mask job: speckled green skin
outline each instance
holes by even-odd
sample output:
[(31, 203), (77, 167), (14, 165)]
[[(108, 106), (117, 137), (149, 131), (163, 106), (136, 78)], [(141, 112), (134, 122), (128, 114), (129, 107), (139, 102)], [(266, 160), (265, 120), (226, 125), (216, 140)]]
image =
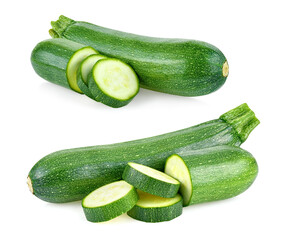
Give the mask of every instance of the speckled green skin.
[[(139, 81), (137, 76), (133, 69), (130, 66), (123, 62), (117, 59), (112, 59), (106, 58), (108, 59), (102, 59), (97, 61), (97, 62), (94, 66), (91, 72), (88, 76), (88, 87), (92, 95), (95, 96), (95, 100), (113, 108), (117, 108), (125, 106), (130, 103), (137, 94), (139, 91)], [(137, 86), (138, 86), (136, 91), (132, 96), (127, 99), (124, 100), (118, 99), (110, 95), (103, 91), (97, 83), (95, 77), (94, 72), (99, 64), (107, 64), (108, 61), (115, 61), (128, 66), (133, 72), (136, 78)]]
[(87, 220), (91, 222), (101, 222), (108, 221), (116, 217), (117, 217), (133, 208), (133, 206), (137, 203), (138, 199), (138, 195), (134, 187), (126, 194), (126, 195), (121, 198), (106, 205), (98, 207), (90, 208), (84, 204), (84, 200), (83, 198), (82, 205), (83, 209)]
[(31, 56), (31, 62), (34, 69), (37, 74), (43, 78), (48, 81), (62, 86), (70, 89), (66, 74), (67, 65), (71, 57), (76, 51), (87, 46), (81, 44), (65, 39), (48, 39), (37, 44), (33, 50)]
[(176, 184), (160, 180), (147, 175), (139, 171), (127, 164), (123, 173), (122, 178), (127, 182), (132, 185), (136, 188), (148, 193), (158, 196), (166, 198), (171, 198), (175, 196), (178, 192), (180, 185), (181, 184), (177, 183)]
[(131, 210), (127, 212), (128, 215), (134, 219), (146, 222), (158, 222), (169, 221), (181, 215), (182, 214), (183, 206), (183, 201), (182, 196), (177, 202), (171, 205), (164, 207), (146, 207), (140, 206), (136, 204)]
[[(240, 146), (245, 139), (241, 141), (239, 135), (242, 135), (243, 131), (248, 129), (252, 132), (252, 128), (238, 128), (239, 123), (243, 126), (253, 124), (256, 126), (250, 117), (247, 120), (240, 115), (236, 118), (242, 118), (239, 122), (235, 121), (235, 127), (241, 131), (241, 132), (236, 131), (229, 123), (219, 119), (207, 122), (185, 129), (153, 137), (128, 142), (112, 144), (63, 150), (52, 153), (46, 156), (40, 160), (34, 165), (29, 174), (32, 184), (34, 194), (40, 199), (51, 202), (66, 202), (79, 200), (95, 189), (108, 183), (121, 179), (124, 169), (128, 162), (135, 162), (149, 166), (159, 170), (163, 170), (166, 159), (173, 154), (185, 155), (190, 150), (210, 147), (218, 145), (225, 145)], [(235, 108), (224, 115), (230, 115), (231, 111), (235, 112)], [(242, 105), (236, 109), (245, 107)]]
[(225, 199), (236, 196), (243, 192), (252, 184), (256, 177), (258, 172), (258, 166), (253, 156), (248, 152), (238, 147), (230, 146), (214, 146), (216, 147), (190, 151), (185, 155), (181, 156), (189, 170), (192, 183), (192, 196), (188, 205)]
[(131, 65), (137, 73), (142, 87), (161, 92), (178, 95), (187, 96), (198, 96), (208, 94), (217, 90), (225, 83), (226, 79), (222, 73), (222, 68), (226, 59), (222, 52), (217, 48), (207, 43), (199, 41), (180, 39), (155, 38), (131, 34), (110, 29), (84, 22), (77, 22), (63, 16), (60, 16), (58, 21), (52, 23), (53, 29), (49, 30), (52, 37), (59, 37), (75, 41), (93, 47), (106, 56), (118, 58)]

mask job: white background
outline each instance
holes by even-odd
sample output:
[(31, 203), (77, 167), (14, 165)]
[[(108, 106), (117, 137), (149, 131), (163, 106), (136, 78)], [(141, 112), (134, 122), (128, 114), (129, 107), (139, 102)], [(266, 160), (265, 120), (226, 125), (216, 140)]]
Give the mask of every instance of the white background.
[[(1, 21), (1, 102), (1, 212), (1, 239), (116, 239), (172, 239), (176, 238), (197, 239), (256, 239), (260, 237), (272, 239), (283, 239), (283, 216), (284, 212), (283, 183), (284, 160), (283, 155), (283, 72), (284, 64), (283, 31), (284, 15), (280, 0), (260, 1), (249, 0), (229, 1), (213, 0), (185, 1), (114, 1), (64, 1), (6, 1), (1, 4), (0, 15)], [(118, 142), (152, 136), (184, 128), (212, 119), (245, 102), (252, 108), (261, 122), (242, 147), (254, 155), (259, 165), (259, 174), (254, 184), (244, 193), (232, 199), (187, 207), (179, 218), (169, 222), (152, 224), (135, 221), (125, 215), (106, 223), (97, 224), (86, 221), (79, 202), (64, 204), (52, 204), (41, 201), (30, 193), (26, 184), (26, 178), (31, 167), (41, 158), (47, 154), (61, 149)], [(227, 58), (230, 66), (230, 74), (224, 86), (216, 92), (202, 97), (189, 98), (154, 92), (142, 89), (135, 99), (127, 106), (119, 109), (113, 109), (93, 101), (84, 96), (50, 83), (37, 76), (30, 63), (30, 55), (33, 48), (39, 41), (49, 38), (48, 32), (50, 20), (56, 20), (61, 13), (76, 20), (88, 21), (102, 26), (143, 35), (194, 39), (206, 41), (220, 48)]]

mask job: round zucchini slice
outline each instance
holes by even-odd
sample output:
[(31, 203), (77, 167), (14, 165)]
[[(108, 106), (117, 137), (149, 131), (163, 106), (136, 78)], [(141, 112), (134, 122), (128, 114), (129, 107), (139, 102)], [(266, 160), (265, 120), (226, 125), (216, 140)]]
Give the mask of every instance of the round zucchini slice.
[(126, 182), (122, 180), (120, 181), (114, 182), (103, 186), (95, 190), (85, 197), (82, 201), (82, 206), (86, 217), (88, 221), (95, 222), (102, 222), (110, 220), (128, 211), (135, 205), (138, 200), (138, 196), (135, 188)]
[(147, 193), (137, 190), (139, 195), (139, 199), (135, 206), (130, 210), (127, 214), (134, 219), (146, 222), (159, 222), (168, 221), (174, 219), (182, 214), (183, 205), (183, 201), (181, 195), (177, 194), (174, 198), (164, 198)]
[(68, 63), (66, 71), (67, 78), (70, 88), (77, 92), (82, 93), (83, 93), (80, 89), (77, 82), (77, 72), (80, 65), (83, 60), (90, 55), (99, 53), (96, 50), (91, 47), (84, 47), (75, 52), (71, 57)]
[(135, 96), (139, 90), (139, 83), (138, 78), (134, 70), (127, 64), (117, 59), (100, 59), (94, 66), (91, 72), (88, 77), (88, 86), (93, 96), (96, 96), (96, 100), (105, 104), (112, 107), (116, 108), (124, 106), (128, 104)]
[(93, 67), (98, 60), (106, 58), (105, 56), (98, 54), (94, 54), (87, 57), (87, 58), (82, 61), (80, 67), (78, 68), (77, 77), (78, 86), (83, 93), (90, 98), (95, 100), (95, 95), (94, 97), (88, 87), (88, 81), (87, 81), (89, 73), (91, 72)]
[(122, 178), (127, 182), (137, 188), (145, 192), (162, 197), (166, 198), (170, 198), (175, 197), (179, 189), (180, 184), (177, 180), (162, 172), (147, 166), (137, 163), (131, 162), (127, 164), (127, 165), (124, 171)]

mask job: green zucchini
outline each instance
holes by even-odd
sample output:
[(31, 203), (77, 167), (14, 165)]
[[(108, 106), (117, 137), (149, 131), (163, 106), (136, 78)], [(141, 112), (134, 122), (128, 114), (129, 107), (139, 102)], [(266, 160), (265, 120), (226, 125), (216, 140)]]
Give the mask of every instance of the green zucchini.
[(78, 70), (77, 77), (78, 86), (83, 93), (87, 96), (94, 100), (96, 99), (95, 96), (93, 96), (88, 87), (88, 81), (87, 83), (88, 77), (88, 75), (91, 71), (96, 62), (101, 59), (106, 58), (105, 56), (98, 54), (95, 54), (91, 55), (81, 62), (81, 64)]
[(95, 100), (109, 106), (117, 108), (127, 105), (131, 100), (135, 97), (139, 90), (139, 81), (137, 75), (131, 67), (125, 63), (117, 59), (110, 59), (102, 59), (97, 61), (92, 70), (88, 76), (88, 87), (92, 95), (95, 96)]
[(134, 219), (146, 222), (159, 222), (168, 221), (173, 219), (181, 215), (183, 207), (183, 202), (182, 197), (178, 194), (172, 198), (164, 198), (147, 193), (137, 190), (139, 195), (139, 199), (135, 206), (131, 210), (126, 213)]
[(253, 156), (248, 152), (238, 147), (230, 146), (216, 146), (214, 147), (190, 151), (185, 155), (181, 156), (174, 154), (167, 159), (165, 166), (165, 172), (169, 175), (180, 181), (181, 185), (181, 191), (184, 201), (184, 206), (200, 203), (226, 199), (236, 196), (243, 192), (252, 184), (256, 177), (258, 172), (258, 166)]
[(67, 39), (93, 47), (106, 56), (120, 59), (132, 66), (137, 74), (140, 80), (141, 87), (161, 92), (185, 96), (198, 96), (208, 94), (215, 91), (221, 87), (225, 82), (229, 72), (229, 67), (226, 59), (222, 52), (217, 48), (205, 42), (191, 40), (179, 39), (156, 38), (141, 36), (109, 29), (88, 23), (75, 21), (61, 15), (58, 20), (51, 23), (52, 27), (49, 32), (53, 38), (62, 38)]
[(179, 189), (180, 184), (177, 180), (162, 172), (144, 165), (139, 164), (131, 162), (127, 164), (127, 165), (123, 173), (122, 178), (127, 182), (132, 185), (136, 188), (148, 193), (165, 198), (170, 198), (175, 197)]
[(77, 84), (77, 78), (76, 73), (80, 63), (87, 56), (98, 52), (91, 47), (71, 41), (64, 39), (48, 39), (37, 44), (33, 50), (31, 56), (31, 62), (34, 69), (37, 74), (43, 78), (51, 82), (71, 89), (77, 92), (82, 93)]
[(95, 222), (102, 222), (110, 220), (130, 210), (135, 205), (138, 200), (138, 196), (136, 191), (134, 187), (124, 181), (118, 181), (106, 185), (99, 188), (95, 190), (83, 199), (82, 204), (83, 209), (86, 217), (88, 221)]
[(220, 119), (213, 120), (185, 129), (153, 137), (128, 142), (97, 146), (78, 148), (58, 151), (50, 154), (44, 157), (35, 164), (29, 173), (28, 181), (31, 192), (40, 199), (51, 202), (66, 202), (79, 200), (95, 189), (108, 183), (115, 181), (120, 180), (123, 172), (128, 162), (134, 162), (146, 165), (154, 168), (158, 170), (163, 170), (166, 159), (172, 154), (186, 155), (187, 151), (219, 145), (225, 145), (240, 146), (245, 141), (249, 134), (259, 123), (253, 112), (246, 104), (242, 105), (222, 115)]

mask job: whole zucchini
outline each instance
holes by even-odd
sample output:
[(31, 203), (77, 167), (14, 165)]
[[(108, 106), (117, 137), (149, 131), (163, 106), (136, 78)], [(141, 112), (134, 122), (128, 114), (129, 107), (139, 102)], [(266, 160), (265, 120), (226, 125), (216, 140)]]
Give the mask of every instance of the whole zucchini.
[(149, 166), (159, 170), (163, 170), (166, 159), (174, 153), (182, 156), (192, 149), (197, 149), (220, 145), (225, 145), (240, 146), (247, 138), (249, 134), (259, 123), (253, 112), (245, 103), (238, 107), (224, 114), (218, 119), (210, 121), (185, 129), (153, 137), (128, 142), (97, 146), (78, 148), (54, 152), (46, 156), (37, 162), (31, 170), (28, 177), (28, 183), (31, 191), (38, 197), (43, 200), (51, 202), (67, 202), (81, 199), (96, 188), (114, 181), (121, 179), (123, 171), (128, 162), (135, 162)]
[(50, 31), (50, 35), (55, 38), (64, 38), (93, 47), (106, 56), (118, 58), (131, 65), (137, 73), (139, 77), (141, 86), (148, 89), (171, 94), (186, 96), (198, 96), (208, 94), (220, 88), (224, 83), (228, 75), (229, 69), (227, 61), (222, 52), (217, 48), (207, 43), (199, 41), (180, 39), (155, 38), (136, 35), (105, 28), (85, 22), (77, 22), (61, 15), (56, 22), (52, 22), (52, 28)]

